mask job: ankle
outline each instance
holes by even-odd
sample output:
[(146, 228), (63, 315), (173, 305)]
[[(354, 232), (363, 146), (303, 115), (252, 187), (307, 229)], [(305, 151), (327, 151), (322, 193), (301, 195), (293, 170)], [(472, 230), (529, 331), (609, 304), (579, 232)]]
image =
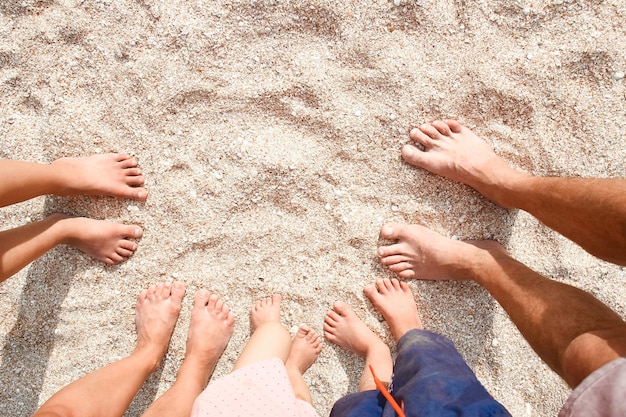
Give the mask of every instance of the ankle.
[(519, 200), (524, 197), (522, 190), (528, 179), (533, 178), (530, 175), (509, 167), (508, 166), (498, 171), (497, 175), (493, 175), (490, 179), (474, 186), (474, 188), (486, 197), (498, 205), (504, 208), (519, 208)]

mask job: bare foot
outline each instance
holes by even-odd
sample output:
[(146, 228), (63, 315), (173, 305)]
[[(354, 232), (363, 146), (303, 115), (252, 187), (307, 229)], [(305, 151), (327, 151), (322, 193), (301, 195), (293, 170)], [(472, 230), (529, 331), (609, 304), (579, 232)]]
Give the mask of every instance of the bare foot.
[(400, 277), (406, 279), (426, 279), (430, 280), (449, 279), (461, 280), (474, 278), (472, 274), (475, 270), (474, 266), (485, 253), (481, 250), (505, 252), (501, 245), (494, 241), (468, 242), (458, 241), (449, 239), (425, 227), (418, 225), (409, 225), (397, 223), (391, 223), (382, 227), (379, 237), (397, 242), (387, 246), (380, 246), (377, 251), (381, 262)]
[(134, 352), (147, 354), (154, 362), (154, 369), (156, 369), (167, 349), (181, 309), (181, 304), (185, 291), (185, 286), (181, 281), (172, 283), (163, 283), (151, 286), (140, 293), (136, 306), (136, 314), (137, 346)]
[(382, 279), (377, 281), (375, 285), (371, 284), (364, 288), (364, 292), (377, 309), (383, 316), (389, 325), (394, 339), (398, 342), (403, 335), (408, 331), (414, 329), (423, 329), (423, 328), (412, 292), (405, 282), (401, 282), (396, 279)]
[(49, 217), (58, 220), (55, 226), (59, 229), (59, 233), (63, 236), (61, 242), (75, 247), (91, 257), (111, 265), (121, 263), (133, 255), (137, 248), (137, 243), (131, 240), (140, 238), (144, 232), (139, 226), (116, 223), (79, 217), (71, 217), (61, 214), (56, 214)]
[(110, 153), (82, 158), (62, 158), (52, 163), (51, 166), (60, 179), (62, 186), (59, 195), (104, 195), (144, 201), (148, 195), (144, 187), (144, 177), (136, 159), (124, 154)]
[(501, 200), (499, 190), (509, 182), (526, 175), (511, 168), (503, 159), (496, 155), (486, 142), (455, 120), (437, 121), (412, 129), (410, 133), (410, 138), (423, 146), (423, 151), (414, 145), (405, 145), (402, 149), (402, 156), (409, 164), (423, 168), (431, 172), (468, 185), (474, 188), (488, 198), (500, 205), (506, 207), (506, 202)]
[(356, 354), (365, 359), (366, 365), (359, 383), (359, 391), (376, 389), (373, 377), (369, 369), (370, 364), (374, 369), (376, 374), (382, 381), (389, 381), (393, 371), (393, 362), (389, 348), (382, 340), (367, 327), (344, 302), (336, 302), (333, 306), (333, 310), (329, 311), (325, 317), (324, 330), (326, 339)]
[(312, 329), (306, 325), (301, 325), (293, 339), (291, 344), (291, 348), (287, 359), (285, 363), (286, 368), (296, 369), (301, 375), (305, 373), (318, 357), (322, 349), (322, 342), (320, 336)]
[(207, 380), (226, 347), (233, 333), (234, 317), (228, 306), (215, 294), (210, 294), (207, 290), (203, 289), (196, 294), (193, 307), (187, 341), (185, 361), (192, 359), (200, 366), (206, 366), (209, 374), (205, 376)]
[(343, 302), (337, 302), (333, 305), (333, 309), (327, 313), (324, 323), (324, 336), (330, 341), (366, 359), (371, 349), (379, 349), (389, 351), (388, 346), (375, 334), (370, 330), (360, 318)]
[(251, 317), (250, 315), (252, 330), (254, 330), (264, 323), (273, 322), (280, 322), (280, 308), (282, 297), (279, 293), (272, 296), (257, 301), (251, 310)]

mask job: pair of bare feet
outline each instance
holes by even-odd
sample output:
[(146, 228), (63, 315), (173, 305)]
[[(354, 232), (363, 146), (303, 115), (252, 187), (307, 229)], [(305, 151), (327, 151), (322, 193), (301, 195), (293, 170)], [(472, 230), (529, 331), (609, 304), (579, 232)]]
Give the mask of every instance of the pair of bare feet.
[[(193, 368), (202, 371), (200, 375), (204, 386), (208, 382), (217, 362), (225, 349), (233, 333), (234, 317), (228, 306), (216, 295), (202, 288), (195, 296), (187, 338), (185, 362), (193, 364)], [(143, 291), (139, 296), (136, 308), (136, 322), (138, 338), (135, 353), (152, 355), (155, 370), (168, 348), (172, 334), (178, 318), (185, 289), (181, 281), (170, 284), (160, 284)], [(285, 365), (288, 371), (297, 371), (301, 376), (315, 362), (322, 348), (321, 339), (317, 333), (307, 326), (303, 325), (298, 330), (292, 341)], [(257, 301), (251, 310), (251, 321), (253, 330), (267, 323), (280, 323), (281, 295), (275, 295)]]
[[(501, 190), (529, 176), (513, 169), (490, 148), (488, 144), (469, 129), (452, 120), (445, 120), (422, 125), (410, 131), (410, 137), (417, 145), (405, 145), (402, 149), (402, 157), (410, 164), (472, 187), (497, 204), (504, 207), (510, 207), (511, 203), (508, 198)], [(394, 242), (393, 244), (380, 246), (377, 251), (381, 263), (403, 279), (472, 279), (473, 268), (477, 260), (506, 253), (503, 247), (495, 241), (458, 241), (449, 239), (423, 226), (391, 223), (381, 227), (380, 238)]]
[[(147, 197), (147, 191), (143, 187), (145, 181), (136, 159), (124, 154), (109, 153), (85, 158), (61, 158), (50, 165), (58, 170), (65, 179), (59, 193), (61, 195), (103, 195), (145, 201)], [(64, 243), (75, 247), (90, 256), (111, 265), (120, 263), (128, 259), (137, 250), (137, 243), (133, 240), (141, 238), (143, 231), (138, 225), (127, 225), (84, 218), (74, 218), (56, 214), (66, 233)]]
[[(326, 339), (356, 354), (365, 359), (367, 365), (372, 365), (377, 375), (384, 381), (388, 381), (391, 376), (393, 364), (389, 348), (344, 302), (336, 302), (326, 316), (324, 322), (324, 332)], [(412, 292), (406, 283), (393, 279), (382, 279), (364, 288), (364, 293), (383, 316), (389, 326), (394, 339), (397, 343), (409, 330), (423, 328)], [(360, 390), (375, 389), (372, 378), (365, 371), (360, 386)]]
[[(7, 205), (43, 194), (52, 194), (61, 196), (78, 195), (101, 195), (145, 201), (148, 195), (144, 187), (145, 181), (136, 159), (126, 154), (111, 153), (82, 158), (62, 158), (46, 166), (28, 163), (17, 163), (16, 167), (26, 172), (21, 181), (32, 182), (19, 187), (16, 182), (13, 189), (3, 189), (2, 205)], [(43, 230), (54, 231), (53, 240), (54, 244), (67, 244), (77, 248), (91, 257), (111, 265), (121, 263), (133, 255), (137, 248), (136, 240), (142, 236), (143, 231), (138, 225), (128, 225), (80, 217), (73, 217), (58, 213), (50, 216), (42, 221)]]

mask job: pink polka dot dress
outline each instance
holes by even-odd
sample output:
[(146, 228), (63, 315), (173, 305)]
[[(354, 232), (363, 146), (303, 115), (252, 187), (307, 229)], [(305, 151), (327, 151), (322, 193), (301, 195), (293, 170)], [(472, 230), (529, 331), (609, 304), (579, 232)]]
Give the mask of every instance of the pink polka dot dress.
[(319, 417), (311, 404), (296, 397), (291, 386), (284, 363), (278, 357), (244, 367), (209, 384), (196, 400), (193, 407), (192, 417), (251, 417)]

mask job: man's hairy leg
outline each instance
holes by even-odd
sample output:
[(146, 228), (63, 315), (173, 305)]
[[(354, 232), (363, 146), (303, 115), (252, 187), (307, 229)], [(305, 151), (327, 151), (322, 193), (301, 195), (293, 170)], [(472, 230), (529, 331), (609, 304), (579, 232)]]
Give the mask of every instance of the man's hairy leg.
[(589, 374), (610, 361), (626, 354), (626, 323), (608, 307), (590, 294), (574, 287), (548, 279), (512, 258), (501, 245), (493, 241), (460, 242), (446, 238), (422, 226), (392, 223), (384, 226), (381, 231), (381, 236), (396, 243), (378, 248), (381, 262), (403, 278), (432, 279), (471, 279), (485, 287), (507, 312), (513, 322), (540, 357), (572, 387), (576, 386)]

